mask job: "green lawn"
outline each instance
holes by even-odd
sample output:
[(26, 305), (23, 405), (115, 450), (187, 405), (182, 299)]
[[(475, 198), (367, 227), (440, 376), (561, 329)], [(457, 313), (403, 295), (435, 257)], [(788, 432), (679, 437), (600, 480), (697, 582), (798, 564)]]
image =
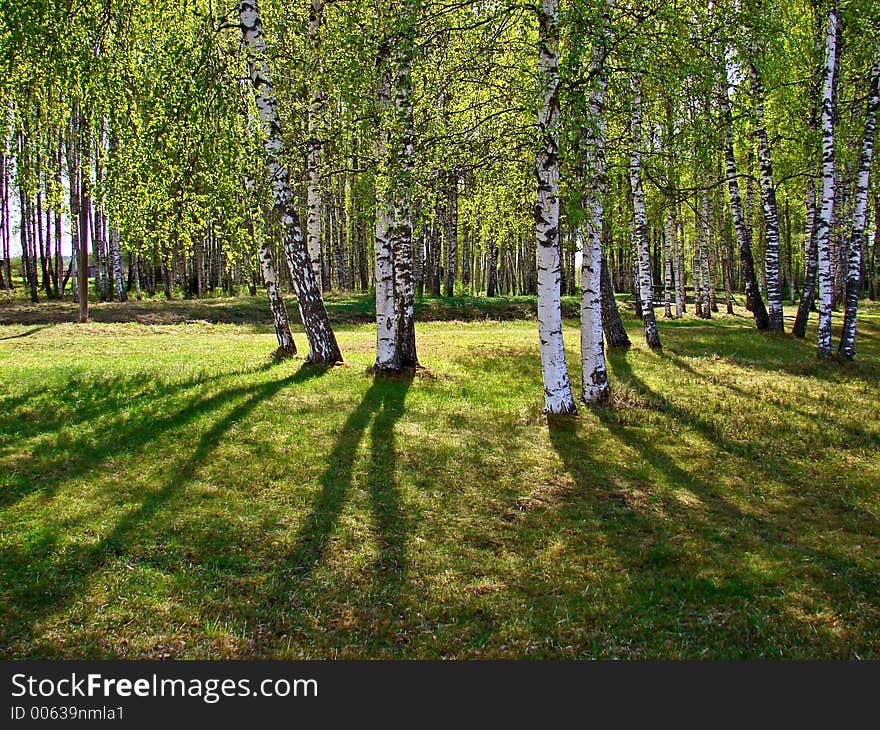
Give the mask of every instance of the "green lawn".
[[(648, 352), (636, 321), (628, 321), (634, 349), (610, 355), (614, 405), (548, 424), (542, 409), (536, 325), (529, 321), (420, 322), (419, 353), (428, 370), (412, 380), (375, 380), (367, 371), (375, 352), (373, 327), (343, 323), (337, 330), (347, 364), (328, 371), (302, 368), (302, 359), (273, 363), (274, 334), (254, 311), (217, 325), (203, 315), (182, 324), (98, 323), (78, 327), (19, 303), (0, 306), (0, 321), (34, 322), (0, 326), (0, 657), (295, 658), (880, 657), (880, 308), (867, 305), (861, 315), (856, 363), (816, 362), (814, 341), (757, 334), (744, 316), (660, 323), (664, 353)], [(578, 374), (576, 322), (565, 329), (572, 375)], [(210, 305), (266, 311), (254, 299)], [(370, 311), (362, 299), (336, 305)]]

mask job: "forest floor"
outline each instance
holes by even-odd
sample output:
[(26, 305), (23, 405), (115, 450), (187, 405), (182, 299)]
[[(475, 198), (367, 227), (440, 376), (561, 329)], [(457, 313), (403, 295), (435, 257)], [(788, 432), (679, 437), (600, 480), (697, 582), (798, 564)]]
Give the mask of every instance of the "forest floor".
[[(149, 658), (784, 657), (880, 658), (880, 307), (862, 303), (855, 363), (817, 362), (813, 328), (807, 341), (756, 333), (745, 315), (660, 322), (663, 353), (648, 351), (636, 320), (627, 315), (633, 349), (609, 354), (614, 402), (571, 419), (544, 418), (535, 324), (527, 321), (425, 322), (418, 325), (420, 356), (427, 370), (413, 379), (375, 379), (367, 372), (374, 356), (374, 328), (342, 323), (337, 332), (347, 364), (328, 370), (302, 367), (302, 359), (273, 362), (274, 334), (264, 318), (221, 325), (198, 313), (182, 324), (120, 323), (67, 324), (45, 317), (0, 327), (0, 657)], [(568, 321), (565, 333), (573, 377), (579, 372), (576, 322)], [(132, 304), (162, 313), (181, 304)], [(10, 322), (10, 310), (31, 305), (0, 306), (0, 321)], [(119, 311), (124, 305), (103, 305), (92, 312)]]

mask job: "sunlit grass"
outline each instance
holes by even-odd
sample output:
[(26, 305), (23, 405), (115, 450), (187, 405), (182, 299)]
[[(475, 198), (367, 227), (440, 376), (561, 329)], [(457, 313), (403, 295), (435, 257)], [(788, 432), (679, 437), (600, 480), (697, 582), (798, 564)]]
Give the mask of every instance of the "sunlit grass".
[[(326, 371), (301, 368), (302, 360), (272, 363), (273, 331), (245, 310), (235, 324), (213, 324), (193, 316), (189, 324), (37, 324), (0, 326), (0, 647), (6, 657), (875, 657), (880, 656), (880, 420), (880, 310), (867, 304), (861, 316), (856, 363), (817, 362), (814, 341), (756, 334), (744, 313), (712, 321), (660, 321), (664, 353), (648, 352), (636, 321), (628, 321), (634, 349), (609, 355), (614, 405), (548, 424), (543, 407), (534, 322), (424, 322), (417, 329), (425, 372), (410, 380), (375, 380), (366, 372), (373, 358), (374, 331), (369, 325), (343, 324), (337, 330), (347, 365)], [(577, 381), (578, 343), (575, 322), (565, 330), (572, 376)], [(368, 311), (368, 304), (355, 298), (348, 305)]]

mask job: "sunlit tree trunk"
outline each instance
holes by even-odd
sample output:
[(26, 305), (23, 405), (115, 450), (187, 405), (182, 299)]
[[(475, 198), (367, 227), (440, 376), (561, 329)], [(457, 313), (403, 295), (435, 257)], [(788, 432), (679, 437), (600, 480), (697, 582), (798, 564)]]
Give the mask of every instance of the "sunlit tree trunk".
[(248, 70), (263, 131), (265, 150), (273, 197), (281, 229), (290, 275), (298, 301), (302, 321), (310, 346), (309, 362), (316, 364), (333, 364), (342, 360), (336, 340), (307, 251), (287, 169), (284, 164), (284, 143), (270, 71), (264, 57), (265, 45), (257, 0), (241, 0), (238, 7), (242, 36), (248, 51)]
[(664, 317), (669, 318), (673, 318), (672, 309), (673, 267), (671, 257), (671, 241), (674, 235), (673, 230), (674, 225), (669, 214), (667, 214), (666, 224), (663, 234), (664, 285)]
[(377, 339), (375, 369), (382, 371), (396, 371), (398, 367), (396, 345), (396, 327), (397, 323), (394, 304), (394, 270), (393, 251), (390, 236), (392, 213), (388, 189), (389, 159), (389, 142), (391, 91), (390, 47), (383, 41), (379, 46), (376, 62), (378, 83), (377, 90), (377, 115), (378, 113), (376, 156), (380, 170), (377, 183), (375, 226), (375, 258), (374, 281), (376, 309)]
[(671, 262), (673, 267), (674, 290), (676, 313), (676, 317), (681, 318), (685, 311), (684, 301), (685, 293), (681, 263), (682, 261), (681, 250), (682, 242), (678, 234), (678, 224), (675, 212), (672, 208), (667, 215), (667, 232), (670, 243)]
[(726, 89), (719, 97), (725, 128), (725, 143), (724, 147), (726, 171), (731, 212), (734, 223), (740, 257), (741, 271), (746, 293), (748, 305), (752, 312), (757, 329), (764, 330), (769, 327), (769, 318), (760, 291), (756, 275), (752, 251), (751, 231), (747, 225), (739, 188), (738, 175), (733, 143), (733, 118)]
[(864, 236), (867, 212), (868, 191), (878, 104), (878, 78), (880, 78), (880, 59), (872, 69), (869, 81), (869, 91), (865, 121), (863, 144), (858, 164), (852, 229), (850, 237), (848, 269), (845, 293), (845, 310), (844, 323), (838, 352), (846, 358), (854, 358), (855, 352), (856, 322), (859, 298), (861, 290), (862, 242)]
[(757, 141), (760, 183), (765, 226), (764, 249), (765, 274), (768, 300), (768, 330), (776, 332), (783, 332), (782, 290), (780, 280), (779, 253), (779, 233), (778, 210), (769, 143), (764, 120), (764, 93), (763, 84), (756, 66), (752, 63), (751, 68), (753, 91), (755, 98), (755, 137)]
[(544, 412), (548, 414), (573, 414), (577, 411), (573, 398), (566, 364), (563, 340), (560, 290), (559, 161), (559, 74), (558, 69), (559, 15), (558, 0), (541, 0), (538, 10), (539, 29), (538, 46), (538, 74), (542, 101), (538, 117), (540, 147), (536, 161), (537, 199), (535, 207), (538, 298), (538, 322), (542, 370), (545, 398)]
[(457, 173), (453, 172), (449, 174), (449, 194), (446, 227), (446, 236), (447, 250), (446, 267), (445, 296), (452, 297), (454, 293), (458, 254), (458, 177)]
[(642, 103), (641, 76), (636, 72), (631, 79), (632, 90), (631, 135), (632, 146), (630, 164), (630, 176), (633, 199), (634, 221), (634, 235), (637, 251), (638, 273), (638, 287), (647, 344), (652, 349), (662, 348), (655, 316), (652, 297), (653, 282), (644, 190), (642, 184)]
[(700, 316), (705, 319), (711, 319), (712, 313), (712, 277), (710, 273), (710, 259), (709, 255), (710, 235), (710, 224), (708, 194), (704, 191), (699, 194), (699, 206), (697, 215), (698, 233), (698, 252), (700, 271), (702, 300), (698, 311)]
[[(586, 107), (580, 111), (586, 114), (580, 125), (580, 139), (577, 164), (582, 166), (579, 183), (583, 217), (583, 248), (581, 274), (581, 355), (583, 392), (582, 401), (586, 403), (604, 402), (611, 396), (604, 350), (601, 289), (602, 267), (603, 208), (607, 177), (605, 149), (605, 97), (607, 86), (604, 68), (604, 44), (595, 43), (592, 52), (592, 68), (595, 73)], [(603, 23), (603, 35), (608, 36), (607, 16)]]
[(818, 302), (819, 314), (817, 353), (819, 357), (827, 358), (832, 356), (832, 310), (833, 284), (831, 268), (830, 227), (833, 214), (835, 191), (834, 116), (834, 94), (838, 37), (838, 17), (836, 7), (832, 5), (828, 15), (822, 90), (821, 125), (822, 133), (821, 205), (816, 218), (817, 257), (819, 292)]
[(323, 288), (321, 264), (321, 221), (323, 206), (321, 180), (321, 158), (322, 142), (321, 138), (325, 105), (325, 98), (322, 87), (322, 53), (320, 31), (323, 15), (323, 0), (311, 0), (307, 28), (311, 53), (316, 65), (311, 71), (309, 83), (308, 136), (306, 143), (307, 193), (307, 247), (310, 260), (319, 291)]
[(414, 108), (412, 78), (412, 62), (415, 51), (415, 32), (420, 0), (404, 0), (400, 14), (400, 28), (394, 50), (395, 71), (394, 78), (394, 91), (393, 158), (395, 162), (393, 176), (389, 182), (392, 193), (393, 211), (391, 238), (394, 257), (394, 303), (396, 319), (396, 338), (397, 366), (404, 371), (418, 367), (414, 314), (413, 239), (413, 220), (412, 203), (414, 184), (415, 149), (414, 142)]

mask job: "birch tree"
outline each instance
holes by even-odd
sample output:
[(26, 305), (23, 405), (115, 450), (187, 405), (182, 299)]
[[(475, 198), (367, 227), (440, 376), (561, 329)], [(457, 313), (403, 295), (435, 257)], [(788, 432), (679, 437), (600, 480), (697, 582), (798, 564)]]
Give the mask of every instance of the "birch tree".
[(633, 211), (634, 217), (633, 232), (636, 248), (638, 279), (638, 288), (647, 345), (652, 349), (661, 349), (661, 343), (653, 306), (653, 285), (651, 259), (645, 198), (642, 180), (642, 89), (641, 74), (637, 72), (631, 76), (632, 101), (630, 133), (631, 137), (630, 177), (633, 200)]
[(775, 332), (783, 332), (782, 290), (780, 279), (779, 256), (779, 230), (778, 211), (770, 148), (765, 124), (764, 101), (764, 86), (754, 59), (750, 63), (754, 100), (755, 126), (755, 136), (757, 143), (759, 167), (759, 177), (765, 226), (764, 247), (765, 274), (767, 285), (768, 309), (768, 330)]
[(581, 118), (577, 145), (575, 151), (579, 179), (583, 234), (583, 251), (581, 271), (581, 337), (582, 401), (589, 404), (606, 401), (610, 394), (603, 338), (601, 281), (602, 275), (603, 202), (606, 191), (605, 129), (605, 97), (607, 86), (605, 75), (605, 56), (608, 46), (611, 2), (603, 7), (600, 37), (593, 43), (590, 70), (591, 83), (586, 104), (578, 94), (573, 101)]
[(817, 264), (819, 291), (818, 303), (819, 317), (817, 355), (822, 358), (832, 357), (832, 309), (833, 283), (831, 265), (830, 228), (833, 214), (835, 190), (834, 113), (834, 96), (838, 34), (838, 15), (836, 6), (832, 4), (827, 16), (825, 55), (822, 86), (821, 127), (822, 132), (821, 203), (815, 221), (817, 249)]
[(856, 321), (859, 299), (861, 292), (862, 246), (865, 231), (870, 173), (872, 160), (878, 106), (880, 99), (878, 92), (878, 79), (880, 79), (880, 51), (876, 55), (877, 60), (870, 73), (868, 85), (868, 99), (865, 120), (863, 142), (858, 164), (852, 228), (850, 236), (848, 269), (845, 293), (845, 315), (839, 350), (839, 354), (849, 359), (855, 357)]
[(343, 361), (336, 340), (307, 251), (290, 181), (288, 170), (284, 162), (285, 149), (272, 79), (265, 57), (266, 46), (257, 0), (239, 0), (238, 14), (243, 41), (248, 51), (247, 58), (249, 76), (263, 132), (264, 147), (273, 198), (281, 229), (289, 271), (298, 301), (301, 317), (310, 348), (308, 362), (315, 364), (332, 364)]
[(559, 73), (558, 69), (559, 15), (558, 0), (541, 0), (538, 9), (538, 74), (541, 96), (541, 105), (538, 117), (539, 150), (536, 161), (537, 199), (535, 210), (537, 251), (538, 323), (545, 405), (544, 412), (548, 414), (575, 414), (577, 410), (573, 399), (565, 357), (562, 329), (560, 281), (559, 120)]

